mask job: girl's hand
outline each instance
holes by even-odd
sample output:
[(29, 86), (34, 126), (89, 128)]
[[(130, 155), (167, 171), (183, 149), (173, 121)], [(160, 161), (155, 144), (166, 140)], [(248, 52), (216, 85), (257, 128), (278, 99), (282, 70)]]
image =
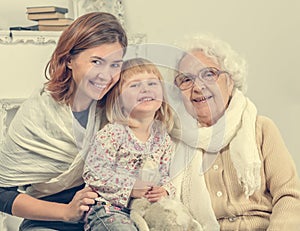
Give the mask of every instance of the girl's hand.
[(95, 204), (95, 200), (98, 196), (99, 195), (89, 187), (84, 188), (84, 189), (77, 191), (72, 200), (67, 206), (65, 218), (66, 221), (78, 221), (83, 218), (85, 212), (89, 211), (91, 205)]
[(133, 198), (140, 198), (144, 197), (151, 187), (150, 183), (142, 181), (138, 179), (137, 179), (135, 183), (131, 192), (131, 195), (129, 195)]
[(155, 202), (159, 200), (160, 198), (168, 195), (167, 191), (162, 187), (157, 186), (153, 186), (146, 194), (145, 197), (149, 200), (147, 201), (154, 202)]

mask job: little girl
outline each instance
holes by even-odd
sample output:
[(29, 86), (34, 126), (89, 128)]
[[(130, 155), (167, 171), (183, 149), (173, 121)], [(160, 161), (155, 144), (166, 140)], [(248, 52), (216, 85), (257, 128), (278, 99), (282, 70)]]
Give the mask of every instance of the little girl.
[[(146, 197), (150, 202), (156, 202), (162, 197), (175, 195), (175, 187), (170, 183), (169, 172), (169, 164), (173, 150), (173, 146), (168, 133), (174, 124), (170, 108), (166, 102), (166, 95), (164, 89), (162, 76), (156, 66), (148, 60), (136, 58), (124, 62), (119, 81), (112, 90), (106, 101), (106, 109), (107, 117), (110, 123), (97, 133), (94, 139), (90, 150), (86, 158), (83, 177), (87, 185), (91, 186), (99, 195), (98, 203), (92, 207), (87, 218), (89, 227), (93, 230), (104, 230), (108, 227), (113, 230), (138, 230), (129, 217), (130, 199)], [(145, 165), (149, 166), (151, 162), (156, 169), (145, 169)]]

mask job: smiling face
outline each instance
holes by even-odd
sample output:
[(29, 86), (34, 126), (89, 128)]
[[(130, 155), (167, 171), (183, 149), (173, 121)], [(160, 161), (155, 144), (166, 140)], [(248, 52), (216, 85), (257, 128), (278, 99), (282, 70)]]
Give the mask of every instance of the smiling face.
[(156, 111), (161, 107), (163, 98), (163, 92), (161, 82), (157, 76), (153, 73), (144, 72), (138, 73), (131, 76), (125, 79), (121, 88), (121, 100), (124, 112), (126, 115), (130, 115), (130, 117), (137, 119), (142, 119), (146, 117), (150, 117), (154, 118)]
[(72, 106), (72, 111), (80, 111), (86, 109), (90, 104), (92, 100), (98, 100), (102, 98), (117, 81), (118, 81), (121, 67), (122, 66), (123, 50), (122, 46), (117, 42), (115, 43), (105, 44), (92, 48), (83, 51), (71, 59), (67, 66), (72, 70), (73, 81), (74, 80), (76, 84), (76, 93), (73, 99)]
[[(233, 82), (229, 75), (225, 74), (221, 74), (218, 79), (214, 82), (204, 82), (198, 78), (196, 78), (195, 83), (191, 88), (182, 91), (183, 98), (185, 106), (187, 110), (193, 117), (197, 119), (199, 123), (203, 126), (210, 126), (214, 124), (224, 113), (228, 105), (229, 101), (233, 88)], [(221, 67), (212, 59), (208, 57), (200, 50), (196, 50), (187, 55), (183, 57), (179, 65), (179, 72), (189, 75), (198, 76), (199, 72), (204, 68), (209, 67), (214, 67), (221, 71)]]

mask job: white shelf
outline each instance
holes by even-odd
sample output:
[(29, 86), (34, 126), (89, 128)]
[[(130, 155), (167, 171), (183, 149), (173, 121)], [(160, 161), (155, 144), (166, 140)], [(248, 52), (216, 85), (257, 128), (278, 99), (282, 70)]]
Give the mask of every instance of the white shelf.
[[(32, 44), (39, 45), (56, 44), (62, 32), (60, 31), (18, 31), (0, 30), (0, 44), (5, 44), (9, 45), (16, 44)], [(141, 44), (146, 42), (146, 35), (144, 34), (130, 34), (132, 35), (128, 35), (129, 44), (134, 45)]]
[(30, 44), (39, 45), (56, 44), (62, 32), (60, 31), (15, 31), (3, 30), (1, 31), (0, 32), (0, 44), (12, 45), (17, 44)]

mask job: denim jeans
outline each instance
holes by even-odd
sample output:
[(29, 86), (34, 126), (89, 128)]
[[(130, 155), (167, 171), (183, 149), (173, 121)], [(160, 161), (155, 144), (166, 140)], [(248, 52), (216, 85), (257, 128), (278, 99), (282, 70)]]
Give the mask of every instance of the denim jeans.
[(71, 222), (67, 222), (47, 221), (40, 221), (30, 220), (24, 219), (19, 228), (19, 231), (83, 231), (84, 229), (84, 224), (83, 222), (79, 223)]
[(40, 227), (34, 227), (32, 228), (18, 229), (21, 231), (56, 231), (58, 230), (46, 228)]
[(92, 206), (90, 211), (87, 215), (87, 221), (86, 225), (85, 230), (96, 231), (100, 231), (98, 230), (105, 231), (138, 231), (138, 230), (134, 223), (130, 220), (129, 213), (123, 211), (119, 208), (114, 206), (96, 204), (96, 205)]
[(31, 224), (28, 224), (29, 220), (24, 220), (21, 224), (19, 228), (19, 231), (57, 231), (57, 229), (53, 229), (44, 227), (43, 226), (37, 227), (39, 226), (33, 227), (29, 225)]

